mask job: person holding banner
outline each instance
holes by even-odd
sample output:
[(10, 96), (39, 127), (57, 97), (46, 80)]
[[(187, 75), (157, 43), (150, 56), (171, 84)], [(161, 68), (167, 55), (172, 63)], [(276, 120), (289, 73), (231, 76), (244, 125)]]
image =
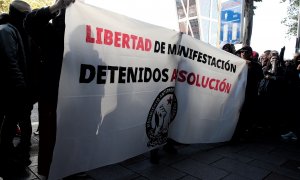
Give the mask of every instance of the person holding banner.
[(56, 136), (56, 111), (58, 95), (58, 89), (62, 62), (64, 49), (64, 36), (65, 24), (64, 19), (66, 7), (75, 2), (75, 0), (57, 0), (53, 5), (34, 10), (26, 16), (24, 24), (26, 30), (33, 39), (39, 46), (41, 48), (43, 59), (44, 57), (41, 73), (41, 89), (39, 102), (39, 143), (38, 166), (38, 173), (44, 176), (48, 176), (51, 163)]
[(261, 65), (254, 61), (253, 62), (252, 54), (253, 52), (251, 47), (249, 46), (245, 46), (243, 47), (237, 51), (237, 55), (239, 56), (246, 61), (248, 68), (247, 83), (245, 93), (245, 98), (240, 114), (239, 120), (237, 125), (233, 136), (231, 140), (231, 142), (236, 142), (242, 140), (244, 140), (250, 136), (252, 132), (252, 128), (255, 123), (254, 121), (258, 119), (258, 116), (257, 118), (259, 108), (257, 106), (259, 101), (258, 96), (258, 85), (261, 80), (264, 77)]

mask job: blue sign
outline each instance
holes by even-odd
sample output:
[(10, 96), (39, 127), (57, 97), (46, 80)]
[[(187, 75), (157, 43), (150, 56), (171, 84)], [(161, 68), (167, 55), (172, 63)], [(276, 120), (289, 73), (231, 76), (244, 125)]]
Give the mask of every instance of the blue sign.
[(223, 2), (221, 5), (221, 11), (220, 38), (220, 44), (224, 44), (229, 43), (236, 44), (241, 42), (242, 40), (242, 32), (243, 28), (242, 27), (243, 23), (242, 22), (243, 18), (242, 13), (243, 15), (243, 0), (228, 0), (230, 1)]

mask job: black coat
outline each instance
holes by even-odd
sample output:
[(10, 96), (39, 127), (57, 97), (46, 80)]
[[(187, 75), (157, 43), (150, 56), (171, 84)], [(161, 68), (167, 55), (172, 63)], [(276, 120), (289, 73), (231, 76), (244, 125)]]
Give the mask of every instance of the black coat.
[[(0, 25), (2, 25), (1, 39), (0, 41), (3, 48), (1, 48), (0, 56), (1, 66), (0, 65), (1, 82), (4, 86), (8, 88), (12, 85), (18, 87), (22, 87), (17, 90), (9, 89), (4, 91), (11, 92), (16, 91), (20, 92), (26, 85), (26, 89), (22, 92), (32, 104), (36, 102), (38, 97), (38, 92), (39, 74), (38, 72), (41, 59), (38, 47), (33, 43), (31, 39), (25, 31), (23, 27), (23, 21), (27, 13), (20, 12), (11, 6), (9, 14), (3, 13), (0, 16)], [(13, 70), (9, 71), (8, 72), (9, 68), (18, 68)], [(18, 64), (15, 63), (16, 59), (18, 59)], [(5, 89), (1, 88), (2, 92)], [(11, 73), (10, 77), (7, 76)], [(15, 52), (17, 56), (14, 55)]]
[[(27, 33), (28, 33), (41, 49), (43, 60), (42, 59), (41, 78), (41, 87), (42, 87), (40, 95), (42, 99), (56, 103), (58, 94), (58, 89), (61, 69), (63, 56), (64, 46), (64, 31), (65, 27), (64, 20), (64, 13), (60, 13), (60, 15), (55, 14), (51, 14), (49, 10), (49, 6), (44, 8), (38, 9), (33, 11), (27, 15), (24, 22), (24, 26)], [(52, 22), (49, 21), (52, 20)]]
[(26, 58), (22, 41), (22, 39), (17, 29), (11, 23), (8, 23), (0, 25), (0, 79), (1, 87), (0, 89), (2, 97), (6, 97), (10, 94), (25, 92), (26, 86), (27, 73), (26, 62)]

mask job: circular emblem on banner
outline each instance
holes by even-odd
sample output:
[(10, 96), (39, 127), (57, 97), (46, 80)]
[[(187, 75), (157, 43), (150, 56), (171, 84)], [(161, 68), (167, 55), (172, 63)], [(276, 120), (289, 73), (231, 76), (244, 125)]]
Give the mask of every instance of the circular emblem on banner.
[(154, 101), (151, 107), (147, 118), (146, 127), (146, 132), (149, 139), (149, 141), (147, 144), (148, 147), (152, 147), (166, 143), (168, 136), (168, 131), (170, 123), (174, 120), (177, 112), (177, 99), (174, 92), (175, 88), (173, 87), (169, 87), (160, 92)]

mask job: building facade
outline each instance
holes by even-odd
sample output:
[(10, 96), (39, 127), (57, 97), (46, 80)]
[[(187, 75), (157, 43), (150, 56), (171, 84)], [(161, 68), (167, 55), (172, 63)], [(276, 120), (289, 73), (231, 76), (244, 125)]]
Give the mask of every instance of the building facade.
[(176, 0), (177, 11), (180, 31), (189, 35), (195, 38), (203, 41), (214, 46), (218, 46), (219, 42), (218, 40), (219, 34), (218, 36), (219, 28), (219, 17), (220, 11), (219, 4), (219, 0)]

